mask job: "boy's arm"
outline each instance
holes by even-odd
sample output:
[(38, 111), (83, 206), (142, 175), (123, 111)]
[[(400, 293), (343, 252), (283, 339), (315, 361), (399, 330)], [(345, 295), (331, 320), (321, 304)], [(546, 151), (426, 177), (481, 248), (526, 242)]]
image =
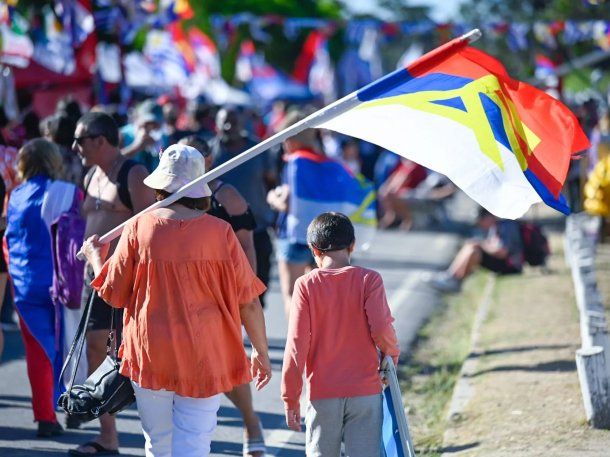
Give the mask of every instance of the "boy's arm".
[(392, 323), (393, 319), (386, 297), (384, 286), (381, 277), (378, 273), (374, 272), (368, 275), (365, 281), (365, 301), (364, 306), (368, 321), (372, 339), (383, 354), (391, 356), (397, 365), (400, 352), (397, 337)]
[(309, 306), (307, 299), (307, 293), (300, 280), (296, 281), (292, 299), (292, 304), (290, 312), (287, 339), (283, 362), (281, 393), (283, 402), (284, 400), (286, 410), (295, 411), (298, 415), (300, 406), (299, 403), (303, 383), (302, 378), (309, 350), (311, 338), (311, 328)]

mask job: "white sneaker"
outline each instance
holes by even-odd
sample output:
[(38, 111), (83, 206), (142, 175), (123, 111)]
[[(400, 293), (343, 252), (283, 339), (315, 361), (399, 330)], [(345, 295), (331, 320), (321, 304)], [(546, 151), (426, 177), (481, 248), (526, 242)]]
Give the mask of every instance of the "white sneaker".
[(426, 281), (430, 286), (439, 291), (445, 293), (457, 293), (461, 291), (461, 281), (450, 274), (446, 272), (442, 272), (431, 277)]

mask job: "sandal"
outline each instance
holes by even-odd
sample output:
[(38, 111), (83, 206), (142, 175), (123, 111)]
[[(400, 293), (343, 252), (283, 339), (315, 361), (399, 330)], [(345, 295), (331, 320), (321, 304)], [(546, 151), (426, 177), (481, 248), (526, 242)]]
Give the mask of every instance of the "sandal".
[(263, 428), (262, 424), (259, 420), (259, 425), (260, 435), (257, 437), (244, 439), (243, 450), (243, 457), (252, 457), (252, 454), (257, 453), (262, 453), (262, 457), (266, 456), (266, 447), (264, 439)]
[(96, 452), (90, 452), (80, 451), (77, 449), (73, 449), (69, 450), (68, 455), (75, 456), (97, 456), (120, 455), (118, 449), (112, 450), (113, 449), (108, 449), (96, 442), (91, 441), (82, 445), (82, 447), (89, 447), (93, 448)]
[(243, 457), (251, 457), (252, 454), (260, 452), (264, 456), (266, 452), (266, 448), (264, 438), (261, 437), (259, 438), (248, 439), (243, 445)]

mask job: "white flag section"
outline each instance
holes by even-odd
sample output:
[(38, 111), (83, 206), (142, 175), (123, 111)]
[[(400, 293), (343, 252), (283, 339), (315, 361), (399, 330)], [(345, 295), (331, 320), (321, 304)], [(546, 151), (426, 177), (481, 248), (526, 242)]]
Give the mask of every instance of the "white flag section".
[(473, 199), (486, 208), (493, 208), (493, 213), (502, 218), (515, 219), (522, 216), (532, 204), (543, 201), (527, 180), (514, 154), (502, 145), (498, 144), (504, 170), (482, 153), (473, 129), (447, 118), (405, 106), (397, 100), (396, 104), (385, 103), (380, 106), (375, 106), (376, 101), (366, 102), (318, 126), (368, 141), (445, 175)]

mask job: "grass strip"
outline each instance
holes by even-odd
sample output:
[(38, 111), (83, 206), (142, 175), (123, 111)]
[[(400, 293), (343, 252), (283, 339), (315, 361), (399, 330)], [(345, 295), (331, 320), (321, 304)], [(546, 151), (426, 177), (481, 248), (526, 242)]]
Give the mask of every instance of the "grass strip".
[(447, 409), (462, 365), (470, 351), (471, 331), (478, 305), (482, 297), (488, 273), (478, 271), (466, 282), (460, 295), (449, 298), (444, 306), (435, 313), (427, 324), (420, 330), (415, 347), (400, 371), (403, 399), (407, 408), (411, 435), (418, 454), (424, 456), (441, 456)]

